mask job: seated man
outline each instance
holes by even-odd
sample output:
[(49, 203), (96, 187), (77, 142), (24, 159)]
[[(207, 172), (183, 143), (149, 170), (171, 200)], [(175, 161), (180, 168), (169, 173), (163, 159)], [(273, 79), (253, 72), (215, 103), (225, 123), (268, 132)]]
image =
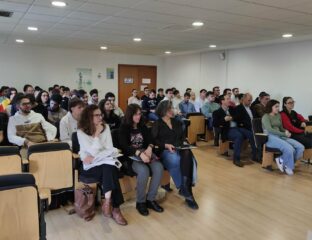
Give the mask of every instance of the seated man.
[(237, 124), (237, 127), (239, 131), (244, 137), (244, 138), (248, 139), (252, 150), (252, 159), (253, 161), (257, 161), (257, 154), (256, 147), (252, 130), (252, 126), (253, 114), (250, 107), (252, 102), (252, 95), (249, 93), (245, 93), (242, 99), (242, 103), (236, 107), (235, 111), (234, 120)]
[(213, 124), (215, 128), (220, 128), (222, 141), (226, 141), (229, 140), (234, 142), (234, 152), (233, 161), (234, 165), (240, 167), (244, 167), (240, 160), (241, 148), (243, 142), (246, 137), (251, 141), (250, 135), (245, 131), (238, 128), (236, 122), (232, 121), (234, 120), (232, 116), (236, 115), (234, 108), (229, 108), (230, 103), (230, 99), (229, 95), (221, 95), (219, 98), (221, 103), (221, 107), (213, 113)]
[(67, 113), (67, 111), (62, 108), (61, 109), (62, 97), (60, 94), (53, 94), (51, 97), (50, 101), (50, 105), (48, 109), (48, 121), (53, 124), (53, 125), (58, 126), (61, 120)]
[(155, 90), (151, 90), (149, 94), (149, 97), (144, 99), (142, 103), (142, 109), (146, 114), (147, 119), (151, 121), (157, 121), (159, 117), (156, 115), (155, 110), (157, 106), (158, 103), (156, 98), (156, 94)]
[(187, 114), (196, 112), (194, 104), (189, 101), (190, 99), (190, 93), (186, 92), (184, 94), (184, 99), (183, 101), (179, 103), (179, 108), (181, 113), (184, 118), (185, 118)]
[(54, 140), (56, 135), (57, 131), (56, 127), (51, 124), (44, 119), (42, 115), (31, 110), (31, 103), (30, 98), (24, 95), (20, 95), (16, 100), (16, 104), (18, 109), (14, 116), (10, 116), (8, 124), (8, 138), (10, 143), (20, 146), (26, 145), (27, 146), (34, 145), (32, 144), (37, 143)]
[(201, 109), (204, 104), (206, 100), (206, 96), (207, 90), (205, 89), (201, 89), (200, 92), (199, 98), (196, 99), (194, 104), (196, 111), (197, 112), (201, 112)]
[(262, 118), (262, 117), (265, 113), (265, 108), (270, 99), (270, 95), (269, 94), (265, 92), (261, 92), (259, 96), (259, 102), (261, 103), (256, 104), (253, 106), (252, 107), (253, 114), (255, 118)]
[(98, 91), (97, 89), (92, 89), (89, 93), (91, 98), (89, 102), (87, 103), (90, 105), (95, 104), (93, 105), (98, 105), (99, 102)]
[(208, 120), (208, 126), (207, 126), (209, 130), (212, 130), (213, 126), (212, 121), (212, 116), (213, 112), (219, 109), (220, 107), (221, 106), (217, 103), (215, 103), (215, 96), (213, 92), (212, 91), (208, 91), (206, 94), (206, 101), (202, 107), (202, 110), (201, 108), (202, 113)]
[(80, 119), (80, 117), (85, 105), (83, 101), (77, 98), (74, 98), (69, 101), (69, 110), (67, 114), (61, 119), (60, 124), (60, 140), (63, 142), (67, 142), (72, 148), (72, 134), (77, 131), (77, 124)]
[(105, 99), (108, 99), (111, 103), (113, 107), (114, 111), (114, 112), (117, 116), (121, 118), (124, 117), (124, 114), (121, 108), (119, 107), (118, 106), (115, 102), (115, 95), (111, 92), (109, 92), (105, 94)]

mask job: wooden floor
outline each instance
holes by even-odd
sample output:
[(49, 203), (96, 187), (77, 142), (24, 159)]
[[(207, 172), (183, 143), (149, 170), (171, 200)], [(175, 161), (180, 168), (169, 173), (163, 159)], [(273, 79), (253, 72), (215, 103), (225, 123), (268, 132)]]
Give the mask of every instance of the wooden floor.
[(193, 151), (198, 159), (199, 173), (199, 181), (195, 189), (195, 196), (200, 206), (200, 210), (194, 211), (186, 207), (182, 198), (178, 196), (176, 189), (168, 194), (162, 205), (165, 209), (164, 213), (151, 212), (146, 218), (138, 214), (135, 208), (135, 199), (126, 202), (122, 207), (123, 213), (129, 222), (129, 226), (119, 226), (110, 219), (104, 218), (99, 211), (95, 218), (90, 222), (86, 222), (75, 215), (67, 215), (63, 209), (49, 211), (46, 215), (47, 229), (47, 239), (68, 240), (73, 239), (77, 240), (110, 239), (126, 239), (141, 240), (154, 239), (158, 240), (191, 239), (219, 240), (223, 239), (232, 240), (306, 240), (312, 229), (312, 165), (300, 165), (294, 176), (290, 177), (276, 171), (272, 173), (262, 169), (259, 164), (249, 164), (243, 168), (235, 167), (229, 158), (217, 156), (216, 148), (210, 146), (203, 146)]

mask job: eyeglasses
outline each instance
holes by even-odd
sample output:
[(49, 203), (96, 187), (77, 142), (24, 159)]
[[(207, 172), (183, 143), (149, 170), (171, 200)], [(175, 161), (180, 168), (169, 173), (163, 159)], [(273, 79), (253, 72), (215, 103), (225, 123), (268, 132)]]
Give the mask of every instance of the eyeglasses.
[(22, 106), (30, 106), (32, 104), (29, 102), (25, 102), (27, 103), (21, 103)]
[(102, 114), (93, 114), (93, 117), (102, 117)]
[(290, 102), (285, 103), (287, 104), (294, 104), (296, 102), (294, 101), (290, 101)]

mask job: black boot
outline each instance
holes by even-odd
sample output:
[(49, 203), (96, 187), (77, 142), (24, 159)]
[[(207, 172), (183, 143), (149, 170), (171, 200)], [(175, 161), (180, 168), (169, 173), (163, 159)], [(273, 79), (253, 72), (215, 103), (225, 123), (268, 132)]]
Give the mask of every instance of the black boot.
[(185, 176), (183, 176), (182, 180), (182, 184), (180, 189), (178, 193), (184, 197), (186, 202), (189, 207), (193, 209), (197, 209), (199, 208), (198, 205), (195, 200), (192, 191), (192, 183), (191, 179)]

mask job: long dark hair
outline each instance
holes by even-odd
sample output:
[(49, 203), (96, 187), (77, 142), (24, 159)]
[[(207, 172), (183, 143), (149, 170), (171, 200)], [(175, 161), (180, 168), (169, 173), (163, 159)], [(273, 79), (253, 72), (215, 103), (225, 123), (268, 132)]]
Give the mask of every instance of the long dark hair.
[(110, 101), (106, 98), (105, 98), (101, 100), (98, 105), (100, 110), (101, 110), (103, 117), (103, 119), (107, 119), (113, 116), (114, 115), (118, 116), (114, 113), (114, 109), (111, 110), (109, 114), (107, 114), (107, 112), (105, 110), (105, 106), (106, 102), (108, 102)]
[[(96, 129), (96, 128), (93, 122), (93, 115), (95, 110), (99, 109), (100, 108), (96, 105), (91, 104), (93, 105), (88, 105), (82, 112), (80, 119), (78, 123), (78, 129), (79, 129), (88, 135), (92, 136), (95, 133)], [(105, 123), (103, 120), (103, 127), (105, 130)]]
[[(141, 107), (137, 104), (131, 104), (127, 106), (126, 112), (123, 120), (123, 124), (124, 124), (130, 127), (133, 127), (134, 122), (133, 121), (133, 117), (138, 111), (142, 112)], [(139, 124), (138, 122), (138, 127), (142, 127), (144, 124), (144, 120), (142, 115)]]
[(272, 111), (272, 107), (275, 105), (280, 103), (280, 102), (274, 99), (271, 99), (267, 104), (265, 108), (265, 113), (266, 113), (270, 114)]
[(48, 100), (46, 104), (49, 104), (50, 96), (49, 98), (49, 93), (47, 91), (43, 90), (44, 91), (40, 91), (36, 98), (36, 103), (37, 101), (38, 105), (43, 105), (43, 103), (41, 97), (43, 93), (47, 93), (48, 95)]
[(292, 97), (288, 96), (287, 97), (283, 97), (282, 103), (283, 101), (283, 107), (282, 105), (283, 113), (284, 111), (287, 115), (288, 113), (288, 111), (285, 105), (289, 99), (292, 99)]

